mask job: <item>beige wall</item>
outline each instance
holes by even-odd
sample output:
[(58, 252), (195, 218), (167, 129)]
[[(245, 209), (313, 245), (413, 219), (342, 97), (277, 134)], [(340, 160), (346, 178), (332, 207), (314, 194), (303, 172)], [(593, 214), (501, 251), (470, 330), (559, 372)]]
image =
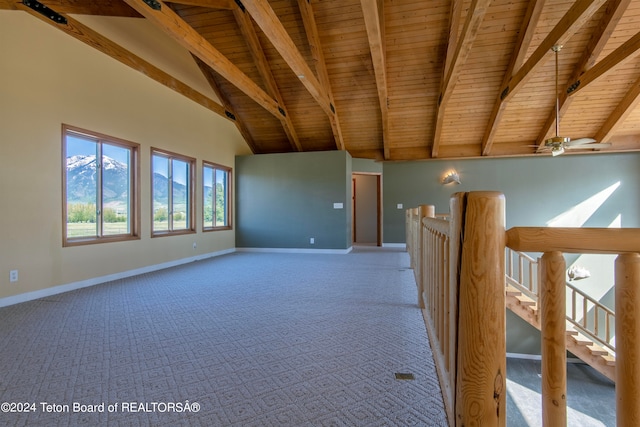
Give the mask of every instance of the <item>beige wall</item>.
[[(17, 299), (9, 297), (30, 292), (47, 293), (47, 288), (89, 281), (93, 278), (105, 277), (232, 249), (235, 245), (235, 231), (201, 233), (201, 168), (202, 159), (233, 167), (235, 156), (251, 152), (232, 123), (150, 79), (21, 11), (0, 11), (0, 302)], [(135, 142), (141, 144), (141, 240), (62, 248), (61, 123), (79, 127)], [(197, 158), (196, 224), (198, 233), (190, 235), (150, 239), (150, 149), (151, 145)], [(9, 270), (19, 270), (19, 282), (9, 283)]]

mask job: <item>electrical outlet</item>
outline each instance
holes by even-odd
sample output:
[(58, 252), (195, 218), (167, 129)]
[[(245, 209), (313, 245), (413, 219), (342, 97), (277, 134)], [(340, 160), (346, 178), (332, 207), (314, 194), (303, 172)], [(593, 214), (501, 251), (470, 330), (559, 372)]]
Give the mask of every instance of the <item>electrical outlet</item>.
[(310, 240), (310, 244), (315, 244), (315, 238), (311, 237)]
[(197, 244), (195, 241), (193, 244), (193, 249), (196, 249), (197, 248)]
[(17, 282), (18, 280), (18, 270), (11, 270), (10, 273), (10, 282)]

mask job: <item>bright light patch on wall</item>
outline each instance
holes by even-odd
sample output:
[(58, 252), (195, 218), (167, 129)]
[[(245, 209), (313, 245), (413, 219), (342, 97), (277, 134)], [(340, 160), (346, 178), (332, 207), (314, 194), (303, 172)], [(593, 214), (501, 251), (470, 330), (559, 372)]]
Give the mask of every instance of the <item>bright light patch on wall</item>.
[(552, 227), (581, 227), (604, 203), (620, 185), (619, 180), (618, 182), (605, 189), (576, 205), (547, 222), (547, 226)]
[(620, 213), (608, 227), (609, 228), (621, 228), (622, 226), (621, 215)]

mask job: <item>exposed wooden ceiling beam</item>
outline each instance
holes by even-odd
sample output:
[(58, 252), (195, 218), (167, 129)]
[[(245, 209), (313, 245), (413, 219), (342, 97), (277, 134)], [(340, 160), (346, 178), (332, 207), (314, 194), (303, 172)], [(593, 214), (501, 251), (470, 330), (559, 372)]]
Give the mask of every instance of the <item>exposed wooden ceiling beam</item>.
[(452, 0), (450, 10), (449, 29), (447, 43), (447, 48), (444, 66), (443, 69), (443, 76), (446, 76), (449, 72), (458, 42), (460, 30), (460, 23), (462, 12), (462, 0)]
[[(71, 0), (42, 0), (41, 3), (45, 3), (47, 7), (61, 14), (95, 15), (100, 16), (133, 17), (142, 17), (136, 11), (122, 1), (106, 0), (107, 1)], [(18, 5), (22, 5), (22, 1), (12, 0), (0, 0), (0, 9), (24, 9)]]
[(568, 89), (568, 95), (571, 97), (598, 79), (614, 69), (618, 66), (623, 64), (640, 54), (640, 31), (612, 52), (583, 74), (572, 85), (572, 90)]
[(152, 23), (156, 25), (193, 54), (202, 60), (224, 78), (239, 89), (272, 114), (279, 119), (282, 114), (279, 104), (220, 52), (216, 49), (202, 36), (182, 19), (168, 6), (159, 0), (161, 6), (160, 10), (153, 9), (141, 0), (124, 0)]
[(169, 2), (179, 4), (204, 7), (216, 9), (225, 9), (229, 10), (233, 9), (234, 5), (233, 0), (172, 0)]
[[(508, 66), (503, 78), (502, 87), (507, 85), (514, 71), (520, 67), (524, 61), (524, 57), (529, 47), (536, 27), (545, 2), (545, 0), (529, 1), (529, 3), (518, 37), (517, 41)], [(490, 154), (496, 132), (506, 105), (498, 94), (492, 110), (488, 126), (483, 137), (482, 144), (481, 153), (484, 157)]]
[(562, 45), (584, 25), (606, 0), (578, 0), (573, 5), (560, 20), (539, 46), (520, 69), (513, 75), (508, 84), (504, 86), (501, 92), (502, 102), (508, 102), (518, 91), (533, 75), (535, 70), (544, 64), (551, 56), (553, 46), (558, 45)]
[(373, 65), (375, 76), (381, 113), (382, 125), (383, 155), (385, 160), (390, 157), (390, 141), (388, 119), (388, 98), (386, 68), (384, 30), (384, 2), (380, 0), (361, 0), (361, 2)]
[(202, 94), (158, 68), (83, 24), (69, 16), (65, 15), (67, 21), (66, 25), (56, 23), (20, 3), (16, 7), (47, 23), (80, 41), (92, 47), (160, 83), (223, 117), (230, 119), (224, 107), (215, 101)]
[(255, 64), (265, 84), (267, 91), (278, 103), (284, 111), (280, 118), (283, 127), (291, 145), (295, 151), (304, 151), (301, 145), (290, 116), (286, 112), (286, 107), (274, 77), (255, 30), (251, 21), (251, 17), (239, 7), (234, 7), (233, 13), (236, 20), (252, 55)]
[[(435, 127), (432, 150), (432, 157), (438, 157), (439, 144), (444, 120), (444, 115), (448, 101), (451, 95), (477, 35), (480, 25), (489, 6), (491, 0), (472, 0), (472, 3), (468, 11), (461, 37), (457, 44), (450, 61), (445, 62), (450, 64), (449, 68), (444, 67), (444, 70), (440, 94), (437, 107)], [(450, 34), (458, 30), (455, 28), (450, 28)], [(455, 20), (452, 20), (452, 24), (455, 24)]]
[(276, 49), (314, 99), (329, 116), (333, 115), (334, 108), (330, 102), (329, 97), (323, 90), (318, 81), (282, 24), (268, 2), (268, 0), (245, 0), (242, 4)]
[(596, 134), (594, 138), (599, 142), (608, 142), (616, 130), (624, 121), (631, 112), (635, 108), (640, 104), (640, 79), (639, 77), (627, 92), (623, 98), (610, 115)]
[(229, 100), (227, 96), (221, 90), (215, 74), (208, 65), (196, 56), (192, 54), (192, 56), (209, 84), (228, 112), (227, 114), (234, 122), (238, 130), (243, 137), (245, 141), (254, 154), (258, 152), (254, 139), (241, 118), (236, 116), (229, 111), (236, 111), (233, 105)]
[[(611, 0), (603, 6), (605, 10), (599, 23), (593, 33), (585, 50), (564, 87), (567, 87), (579, 79), (582, 74), (593, 66), (604, 48), (618, 23), (631, 1), (632, 0)], [(555, 104), (538, 136), (536, 142), (539, 152), (543, 148), (543, 144), (546, 138), (553, 129), (556, 121), (556, 110)], [(562, 90), (558, 95), (558, 116), (561, 117), (569, 107), (573, 98), (569, 97), (566, 90)]]
[[(335, 105), (328, 72), (324, 55), (315, 19), (313, 8), (310, 2), (306, 0), (298, 0), (298, 4), (312, 55), (316, 65), (315, 68), (321, 85), (326, 93), (328, 94), (331, 105)], [(339, 113), (336, 111), (333, 115), (329, 115), (329, 118), (337, 149), (342, 150), (346, 150), (339, 118)]]

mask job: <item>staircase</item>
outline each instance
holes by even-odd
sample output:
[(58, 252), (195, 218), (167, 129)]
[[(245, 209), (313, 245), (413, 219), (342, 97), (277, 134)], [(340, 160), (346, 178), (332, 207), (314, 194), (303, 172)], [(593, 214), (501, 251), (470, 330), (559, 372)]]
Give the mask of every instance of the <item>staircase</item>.
[[(615, 347), (608, 342), (611, 335), (609, 318), (613, 319), (615, 315), (612, 311), (586, 296), (571, 285), (567, 284), (572, 300), (573, 312), (567, 315), (566, 339), (566, 346), (567, 350), (605, 376), (615, 382)], [(508, 249), (507, 257), (506, 292), (506, 307), (540, 331), (540, 317), (537, 300), (537, 261), (524, 254)], [(606, 340), (599, 338), (598, 321), (595, 322), (595, 328), (587, 328), (587, 322), (576, 321), (576, 292), (583, 301), (583, 318), (586, 319), (587, 305), (596, 310), (595, 317), (597, 319), (599, 310), (605, 313)], [(514, 268), (514, 257), (518, 260), (518, 267)]]

